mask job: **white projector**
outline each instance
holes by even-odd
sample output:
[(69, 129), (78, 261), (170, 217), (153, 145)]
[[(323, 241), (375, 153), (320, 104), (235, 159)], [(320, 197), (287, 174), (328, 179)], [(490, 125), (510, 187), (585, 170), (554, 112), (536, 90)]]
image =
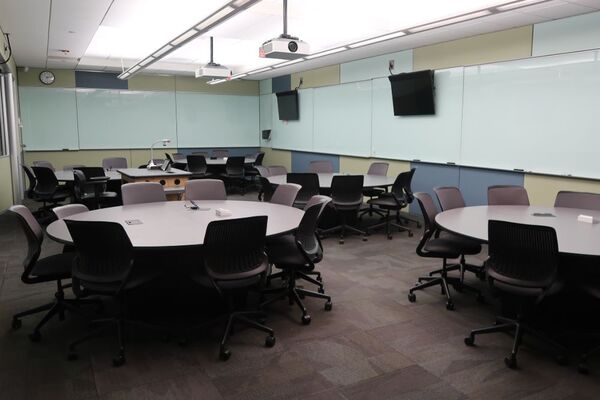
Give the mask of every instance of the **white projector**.
[(226, 67), (219, 64), (214, 63), (210, 63), (195, 70), (195, 78), (205, 77), (214, 78), (226, 78), (231, 75), (231, 71)]
[(259, 57), (264, 58), (268, 58), (292, 60), (304, 57), (309, 55), (309, 44), (290, 36), (285, 36), (281, 36), (270, 40), (264, 43), (259, 49)]

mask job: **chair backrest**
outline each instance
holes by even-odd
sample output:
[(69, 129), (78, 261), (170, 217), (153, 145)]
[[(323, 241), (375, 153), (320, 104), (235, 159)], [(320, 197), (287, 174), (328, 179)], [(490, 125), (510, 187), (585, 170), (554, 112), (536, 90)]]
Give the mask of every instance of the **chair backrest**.
[(63, 219), (73, 215), (89, 211), (88, 207), (82, 204), (67, 204), (67, 205), (56, 207), (52, 209), (53, 213), (57, 216), (58, 219)]
[(259, 198), (261, 198), (263, 202), (268, 202), (270, 201), (275, 189), (275, 185), (271, 184), (268, 178), (261, 176), (259, 177), (260, 187), (260, 191)]
[(201, 180), (191, 180), (186, 183), (185, 188), (185, 198), (189, 200), (226, 200), (227, 198), (225, 186), (222, 180), (214, 179), (203, 179)]
[(412, 168), (410, 171), (404, 172), (400, 174), (402, 177), (402, 186), (405, 197), (406, 202), (409, 204), (413, 202), (414, 196), (411, 185), (416, 169), (417, 168)]
[(388, 171), (389, 165), (388, 163), (384, 162), (373, 162), (369, 167), (367, 174), (370, 175), (386, 176)]
[(488, 205), (519, 205), (526, 206), (530, 205), (528, 195), (526, 190), (523, 186), (507, 185), (497, 185), (488, 187)]
[(44, 235), (42, 228), (28, 208), (22, 205), (13, 205), (6, 211), (7, 215), (14, 217), (18, 222), (22, 229), (26, 237), (28, 247), (27, 248), (27, 254), (23, 263), (24, 270), (21, 278), (23, 282), (28, 283), (32, 282), (32, 281), (29, 275), (40, 255), (41, 251), (41, 246), (43, 241)]
[(106, 170), (110, 170), (124, 168), (128, 168), (128, 163), (127, 158), (121, 157), (111, 157), (109, 158), (104, 158), (102, 162), (102, 167)]
[(207, 172), (207, 165), (205, 156), (197, 154), (187, 155), (187, 168), (189, 172), (199, 174), (203, 174)]
[(212, 150), (212, 157), (221, 158), (229, 157), (229, 153), (230, 154), (228, 149), (216, 149)]
[(174, 161), (175, 162), (184, 162), (186, 161), (186, 157), (185, 154), (176, 152), (178, 153), (172, 153), (172, 158)]
[[(81, 287), (85, 288), (87, 284), (93, 284), (97, 287), (105, 284), (108, 290), (118, 293), (129, 277), (134, 262), (134, 254), (131, 242), (122, 225), (114, 222), (88, 221), (74, 221), (66, 218), (65, 222), (72, 238), (77, 255), (74, 261), (72, 271), (73, 289), (76, 294), (80, 293)], [(115, 283), (120, 284), (115, 289)]]
[(347, 205), (351, 203), (359, 207), (363, 200), (363, 194), (362, 194), (364, 179), (364, 175), (337, 175), (333, 177), (331, 185), (331, 192), (332, 202), (335, 204), (339, 203)]
[(315, 173), (333, 173), (334, 171), (332, 162), (328, 160), (315, 160), (310, 162), (310, 172)]
[(45, 167), (50, 169), (53, 171), (55, 171), (55, 166), (54, 168), (53, 164), (48, 161), (43, 161), (39, 160), (41, 161), (33, 161), (32, 165), (38, 167)]
[(244, 171), (245, 157), (241, 156), (235, 156), (233, 157), (228, 157), (225, 166), (225, 170), (227, 175), (234, 176), (244, 176)]
[(58, 187), (58, 181), (54, 172), (54, 170), (47, 167), (33, 166), (32, 169), (35, 175), (36, 179), (36, 185), (34, 189), (34, 193), (38, 195), (51, 195), (55, 193)]
[(212, 221), (207, 226), (202, 249), (207, 273), (216, 282), (221, 281), (242, 280), (261, 275), (265, 273), (267, 268), (267, 258), (265, 252), (265, 245), (268, 216), (256, 216), (245, 218)]
[(105, 169), (102, 167), (82, 167), (76, 169), (80, 170), (84, 174), (87, 180), (97, 177), (102, 177), (106, 176), (105, 173)]
[(443, 211), (449, 210), (457, 208), (464, 208), (466, 205), (464, 199), (460, 190), (458, 187), (446, 186), (448, 187), (436, 187), (433, 189), (437, 197), (439, 203)]
[(163, 188), (161, 184), (156, 182), (139, 182), (135, 183), (128, 183), (121, 186), (123, 205), (158, 202), (166, 201), (166, 196)]
[(260, 176), (265, 177), (269, 177), (270, 175), (269, 170), (268, 168), (261, 165), (257, 165), (256, 167), (255, 165), (256, 170), (258, 171)]
[(206, 158), (210, 157), (208, 152), (200, 151), (196, 151), (191, 153), (193, 155), (201, 155)]
[(33, 197), (34, 199), (34, 191), (37, 181), (33, 171), (32, 172), (31, 168), (25, 165), (21, 165), (24, 172), (28, 179), (28, 185), (26, 193), (28, 198), (32, 199)]
[(263, 161), (265, 154), (264, 152), (258, 152), (255, 157), (254, 167), (255, 166), (262, 166)]
[(301, 186), (299, 193), (297, 194), (296, 201), (305, 203), (314, 196), (319, 194), (319, 179), (317, 174), (313, 173), (287, 173), (287, 182), (297, 184)]
[(78, 169), (73, 170), (74, 180), (73, 190), (76, 201), (82, 201), (83, 197), (88, 194), (93, 193), (94, 189), (93, 185), (87, 183), (87, 179), (84, 173)]
[(295, 234), (295, 238), (310, 262), (315, 263), (319, 262), (323, 256), (323, 252), (321, 243), (316, 233), (320, 217), (326, 205), (332, 200), (329, 196), (317, 195), (310, 198), (304, 209), (305, 212)]
[(559, 191), (557, 194), (554, 205), (556, 207), (576, 208), (583, 209), (600, 211), (600, 194), (594, 193), (581, 192), (567, 191)]
[(489, 278), (492, 284), (503, 290), (507, 290), (522, 295), (538, 295), (543, 294), (543, 290), (550, 287), (557, 277), (559, 258), (558, 243), (556, 233), (553, 227), (521, 224), (504, 221), (489, 220), (488, 227), (489, 259), (485, 262)]
[(422, 214), (424, 222), (424, 232), (416, 250), (417, 254), (421, 256), (427, 256), (423, 250), (425, 245), (428, 241), (435, 233), (437, 230), (437, 225), (435, 221), (435, 218), (438, 213), (438, 210), (432, 198), (428, 193), (422, 192), (414, 193), (414, 198), (416, 198)]
[(287, 169), (283, 166), (269, 166), (268, 168), (270, 176), (282, 175), (286, 175), (287, 173)]
[(79, 169), (85, 167), (85, 165), (78, 164), (75, 164), (71, 165), (64, 165), (63, 167), (63, 171), (71, 171), (75, 169)]
[(287, 183), (278, 185), (271, 197), (270, 202), (272, 203), (289, 206), (293, 206), (294, 202), (296, 199), (297, 195), (301, 188), (301, 186), (297, 184), (291, 183)]

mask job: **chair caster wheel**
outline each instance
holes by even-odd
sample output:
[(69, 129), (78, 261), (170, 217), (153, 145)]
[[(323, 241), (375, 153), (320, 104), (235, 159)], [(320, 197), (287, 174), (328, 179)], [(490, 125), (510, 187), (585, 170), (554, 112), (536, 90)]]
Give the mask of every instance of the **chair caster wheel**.
[(556, 362), (561, 366), (567, 366), (569, 361), (567, 356), (562, 354), (557, 356), (556, 357)]
[(31, 342), (32, 342), (36, 343), (41, 341), (41, 333), (40, 335), (39, 331), (35, 331), (28, 335), (28, 336)]
[(328, 301), (326, 302), (324, 307), (325, 311), (331, 311), (332, 309), (332, 302), (330, 301)]
[(311, 316), (309, 315), (303, 315), (301, 320), (303, 325), (309, 325), (311, 322)]
[(12, 324), (12, 329), (14, 330), (18, 330), (22, 325), (22, 321), (20, 319), (14, 318), (13, 317)]
[(414, 303), (416, 300), (416, 295), (414, 293), (410, 293), (409, 292), (408, 297), (409, 302)]
[(413, 232), (412, 231), (408, 231), (408, 237), (413, 237)]
[(470, 346), (474, 346), (475, 342), (475, 338), (472, 336), (467, 336), (469, 337), (465, 337), (464, 340), (465, 345)]
[(319, 287), (318, 289), (318, 293), (324, 294), (325, 292), (323, 287)]
[(390, 234), (391, 235), (387, 235), (387, 239), (390, 240), (392, 240), (393, 236)]
[(74, 361), (78, 360), (78, 354), (76, 352), (70, 351), (67, 356), (67, 360), (70, 361)]
[(366, 235), (362, 237), (362, 241), (365, 242), (368, 240), (367, 235)]
[(505, 357), (504, 361), (506, 366), (511, 369), (516, 369), (517, 367), (517, 359), (515, 355), (513, 354), (512, 353), (509, 357)]
[(266, 337), (265, 342), (265, 346), (269, 348), (273, 347), (275, 345), (276, 341), (276, 340), (275, 336), (271, 335), (270, 335)]
[(231, 356), (231, 351), (227, 349), (223, 348), (220, 351), (219, 355), (219, 359), (222, 361), (227, 361)]
[(482, 294), (478, 294), (476, 298), (477, 302), (481, 304), (485, 304), (486, 302), (485, 298)]
[(449, 300), (446, 304), (446, 309), (452, 311), (455, 309), (454, 303), (450, 301)]
[(580, 362), (577, 367), (578, 372), (585, 375), (589, 374), (589, 370), (586, 362)]
[(116, 356), (118, 357), (113, 358), (112, 363), (114, 367), (119, 367), (125, 364), (126, 361), (125, 356), (121, 354), (122, 355)]
[(344, 244), (344, 240), (342, 239), (340, 239), (339, 242), (340, 245), (343, 245)]

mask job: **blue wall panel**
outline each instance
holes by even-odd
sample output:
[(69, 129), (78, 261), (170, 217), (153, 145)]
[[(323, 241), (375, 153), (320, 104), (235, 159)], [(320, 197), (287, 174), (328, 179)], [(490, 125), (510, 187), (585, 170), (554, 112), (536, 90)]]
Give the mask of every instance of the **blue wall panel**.
[(524, 174), (516, 172), (502, 171), (484, 169), (468, 168), (460, 167), (460, 180), (459, 187), (465, 200), (466, 206), (483, 205), (487, 205), (487, 190), (488, 186), (497, 185), (515, 185), (524, 186)]
[(291, 157), (292, 159), (292, 172), (310, 172), (310, 162), (317, 160), (329, 160), (332, 162), (333, 166), (335, 172), (339, 172), (339, 156), (337, 155), (315, 153), (305, 152), (300, 152), (292, 151)]
[[(231, 156), (239, 156), (252, 155), (261, 150), (257, 147), (241, 147), (237, 148), (228, 148), (229, 152)], [(187, 156), (195, 152), (207, 152), (211, 156), (213, 148), (178, 148), (178, 152), (182, 153)], [(223, 148), (218, 148), (221, 149)]]
[(272, 92), (275, 93), (280, 92), (287, 91), (291, 90), (291, 75), (285, 75), (273, 78), (272, 79)]
[(128, 89), (128, 81), (119, 79), (117, 78), (118, 74), (112, 73), (89, 72), (85, 71), (75, 71), (75, 80), (77, 88), (91, 88), (114, 89)]
[[(421, 163), (411, 162), (411, 168), (416, 168), (411, 185), (413, 192), (428, 192), (433, 198), (435, 204), (439, 206), (433, 190), (434, 187), (439, 186), (459, 186), (460, 171), (458, 166)], [(420, 210), (417, 202), (416, 201), (411, 204), (410, 211), (411, 213), (420, 215)]]

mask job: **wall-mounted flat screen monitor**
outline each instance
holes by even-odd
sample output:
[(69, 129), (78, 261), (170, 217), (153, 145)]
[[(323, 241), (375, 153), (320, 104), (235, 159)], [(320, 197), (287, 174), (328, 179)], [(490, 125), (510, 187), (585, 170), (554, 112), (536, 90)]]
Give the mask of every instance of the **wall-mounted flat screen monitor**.
[(421, 115), (431, 115), (435, 114), (434, 98), (434, 70), (424, 70), (415, 72), (398, 74), (389, 76), (392, 92), (394, 115), (398, 116)]
[(296, 90), (289, 91), (276, 93), (278, 105), (278, 109), (279, 119), (288, 121), (293, 120), (298, 120), (299, 118), (298, 91)]

